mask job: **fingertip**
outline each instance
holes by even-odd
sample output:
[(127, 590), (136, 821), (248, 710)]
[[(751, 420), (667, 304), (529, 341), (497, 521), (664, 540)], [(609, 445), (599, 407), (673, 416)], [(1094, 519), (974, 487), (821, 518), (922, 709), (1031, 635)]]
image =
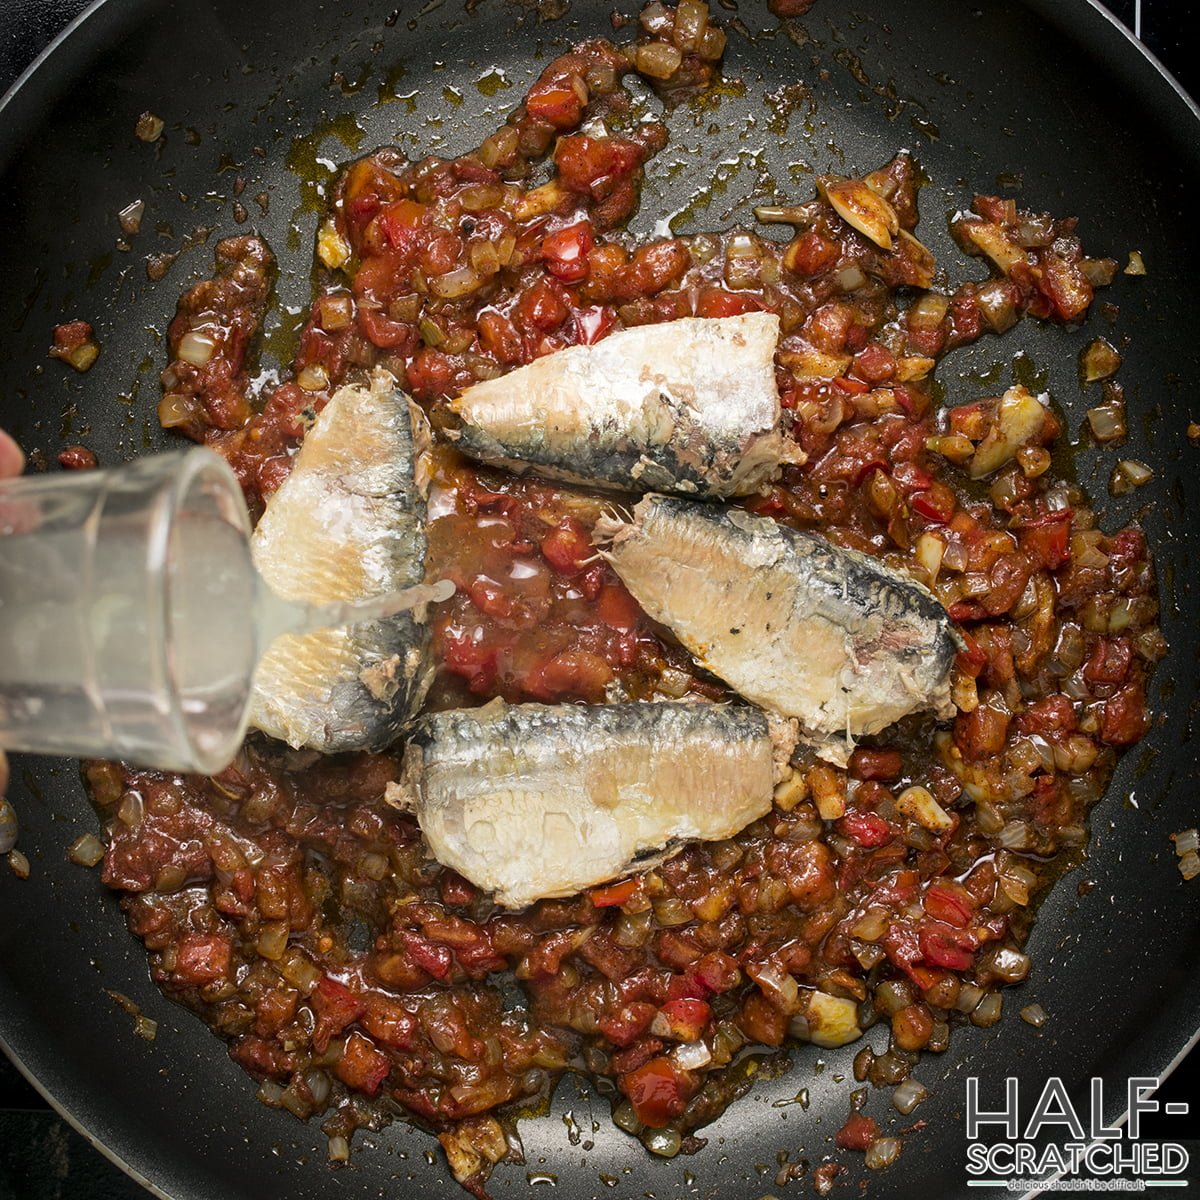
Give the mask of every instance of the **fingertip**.
[(25, 454), (14, 439), (5, 430), (0, 430), (0, 478), (18, 475), (23, 471), (25, 464)]

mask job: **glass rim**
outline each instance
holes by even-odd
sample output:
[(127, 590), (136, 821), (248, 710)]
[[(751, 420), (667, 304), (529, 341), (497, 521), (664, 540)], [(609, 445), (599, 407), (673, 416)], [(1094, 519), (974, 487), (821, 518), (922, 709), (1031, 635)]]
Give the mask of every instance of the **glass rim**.
[(243, 499), (241, 486), (227, 460), (206, 446), (197, 445), (179, 454), (170, 452), (139, 461), (172, 460), (178, 468), (168, 487), (161, 490), (154, 514), (147, 560), (161, 579), (161, 604), (154, 609), (159, 644), (164, 647), (163, 666), (168, 685), (169, 709), (165, 715), (171, 724), (174, 743), (186, 752), (192, 773), (213, 774), (225, 768), (234, 757), (245, 736), (249, 718), (249, 704), (244, 704), (240, 725), (218, 744), (205, 746), (197, 740), (194, 724), (181, 705), (181, 683), (173, 638), (167, 635), (171, 629), (172, 591), (174, 584), (169, 566), (169, 555), (177, 517), (195, 488), (210, 479), (218, 483), (218, 491), (235, 501), (220, 515), (247, 537), (252, 530)]

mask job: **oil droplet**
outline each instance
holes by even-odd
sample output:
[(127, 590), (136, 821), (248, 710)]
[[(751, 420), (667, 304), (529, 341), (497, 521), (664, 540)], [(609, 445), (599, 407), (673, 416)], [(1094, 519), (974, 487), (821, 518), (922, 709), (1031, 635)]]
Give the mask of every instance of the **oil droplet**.
[(935, 122), (917, 114), (910, 114), (910, 123), (914, 130), (927, 138), (932, 142), (939, 140), (940, 136), (940, 128)]
[(455, 107), (461, 106), (463, 102), (463, 96), (455, 87), (447, 86), (443, 88), (442, 96), (445, 101)]
[(1015, 382), (1035, 394), (1045, 391), (1048, 383), (1049, 373), (1047, 369), (1039, 370), (1034, 362), (1023, 350), (1013, 358), (1012, 365), (1012, 374)]
[(476, 87), (486, 97), (493, 97), (501, 90), (510, 88), (512, 85), (503, 71), (497, 67), (493, 67), (476, 81)]
[(579, 1145), (581, 1140), (581, 1129), (572, 1112), (569, 1110), (563, 1114), (562, 1119), (563, 1123), (566, 1127), (570, 1144), (574, 1146)]
[(526, 1177), (528, 1183), (532, 1186), (547, 1184), (551, 1186), (556, 1186), (558, 1181), (557, 1176), (553, 1174), (544, 1172), (529, 1172)]
[(401, 97), (396, 92), (396, 86), (405, 76), (407, 72), (404, 63), (397, 63), (390, 68), (385, 75), (384, 80), (379, 87), (377, 95), (377, 103), (382, 105), (394, 102)]

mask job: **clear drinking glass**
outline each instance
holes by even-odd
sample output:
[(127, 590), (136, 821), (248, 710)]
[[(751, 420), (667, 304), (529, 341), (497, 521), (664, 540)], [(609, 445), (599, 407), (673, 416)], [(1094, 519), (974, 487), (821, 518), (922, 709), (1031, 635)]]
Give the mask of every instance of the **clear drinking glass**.
[(148, 766), (213, 773), (231, 761), (245, 733), (259, 633), (252, 618), (259, 581), (250, 556), (248, 517), (239, 485), (224, 459), (199, 446), (189, 451), (144, 458), (119, 469), (31, 476), (0, 482), (0, 747), (55, 754), (116, 756)]

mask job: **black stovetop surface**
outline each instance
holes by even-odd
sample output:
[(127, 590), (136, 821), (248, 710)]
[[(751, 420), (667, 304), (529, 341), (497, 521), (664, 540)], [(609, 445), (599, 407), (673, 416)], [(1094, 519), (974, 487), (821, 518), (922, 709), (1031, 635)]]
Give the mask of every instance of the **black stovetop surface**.
[[(146, 1200), (147, 1193), (94, 1150), (47, 1106), (42, 1099), (0, 1052), (0, 1200)], [(1137, 34), (1193, 96), (1200, 96), (1200, 55), (1195, 54), (1191, 20), (1181, 19), (1180, 8), (1191, 9), (1190, 0), (1101, 0), (1108, 8)], [(89, 0), (0, 0), (0, 94), (6, 89), (63, 27), (88, 5)], [(1155, 1095), (1162, 1104), (1181, 1101), (1196, 1105), (1200, 1092), (1200, 1049), (1196, 1048)], [(1195, 1147), (1195, 1117), (1162, 1118), (1143, 1136), (1178, 1140)]]

